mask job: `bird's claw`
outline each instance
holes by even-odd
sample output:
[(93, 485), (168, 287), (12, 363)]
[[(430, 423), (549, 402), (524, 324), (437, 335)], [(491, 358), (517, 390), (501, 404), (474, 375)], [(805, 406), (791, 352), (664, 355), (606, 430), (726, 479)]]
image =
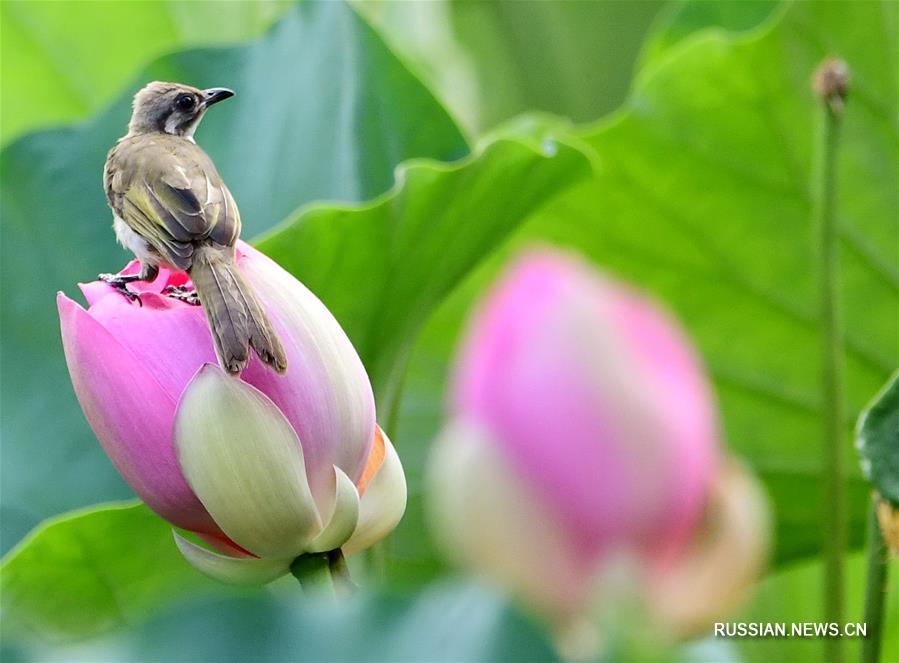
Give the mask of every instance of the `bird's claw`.
[(186, 303), (193, 306), (199, 306), (201, 303), (197, 294), (196, 290), (191, 290), (184, 286), (175, 286), (169, 285), (162, 291), (165, 295), (172, 298)]
[(137, 301), (140, 307), (143, 305), (139, 294), (133, 292), (127, 288), (127, 284), (132, 280), (115, 274), (104, 273), (98, 275), (98, 279), (104, 282), (113, 288), (131, 302)]

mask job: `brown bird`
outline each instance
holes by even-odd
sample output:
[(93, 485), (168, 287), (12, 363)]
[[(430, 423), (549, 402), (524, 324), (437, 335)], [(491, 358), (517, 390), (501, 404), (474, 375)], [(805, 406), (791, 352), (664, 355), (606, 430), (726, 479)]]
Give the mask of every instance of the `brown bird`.
[(103, 275), (99, 277), (131, 299), (140, 299), (126, 287), (128, 283), (139, 280), (154, 280), (160, 265), (187, 272), (197, 292), (175, 291), (171, 295), (203, 306), (221, 365), (231, 374), (239, 374), (248, 361), (250, 347), (278, 373), (286, 372), (287, 362), (283, 347), (255, 294), (240, 274), (234, 248), (242, 227), (237, 206), (209, 156), (194, 141), (193, 135), (208, 107), (235, 94), (227, 88), (199, 89), (175, 83), (151, 82), (135, 95), (128, 132), (109, 153), (104, 169), (104, 188), (114, 216), (114, 229), (119, 242), (134, 253), (142, 265), (139, 275)]

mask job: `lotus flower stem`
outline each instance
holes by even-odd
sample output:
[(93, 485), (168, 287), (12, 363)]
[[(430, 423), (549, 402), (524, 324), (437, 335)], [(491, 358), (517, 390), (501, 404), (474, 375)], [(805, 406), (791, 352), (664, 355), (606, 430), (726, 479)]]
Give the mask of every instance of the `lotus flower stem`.
[(298, 556), (290, 566), (290, 573), (297, 578), (306, 594), (318, 596), (335, 596), (335, 590), (330, 561), (330, 553), (309, 553)]
[(862, 640), (860, 659), (861, 663), (876, 663), (880, 660), (881, 638), (883, 625), (884, 607), (888, 575), (888, 554), (879, 524), (878, 513), (879, 496), (875, 493), (872, 495), (867, 524), (867, 575), (864, 608), (864, 621), (867, 626), (866, 637)]
[[(844, 614), (844, 557), (847, 535), (847, 509), (845, 495), (844, 443), (846, 434), (842, 356), (843, 352), (843, 337), (839, 312), (840, 283), (839, 270), (839, 251), (836, 216), (837, 159), (840, 131), (848, 86), (848, 67), (844, 61), (828, 57), (817, 69), (813, 83), (821, 104), (823, 118), (813, 183), (815, 187), (813, 218), (817, 231), (819, 267), (822, 379), (823, 452), (825, 463), (825, 492), (824, 509), (825, 595), (824, 616), (828, 622), (842, 623)], [(836, 637), (826, 640), (825, 660), (838, 663), (844, 660), (842, 641)]]
[(358, 590), (358, 586), (353, 581), (345, 558), (342, 551), (339, 548), (328, 553), (330, 572), (337, 594), (344, 596), (349, 596), (353, 594)]

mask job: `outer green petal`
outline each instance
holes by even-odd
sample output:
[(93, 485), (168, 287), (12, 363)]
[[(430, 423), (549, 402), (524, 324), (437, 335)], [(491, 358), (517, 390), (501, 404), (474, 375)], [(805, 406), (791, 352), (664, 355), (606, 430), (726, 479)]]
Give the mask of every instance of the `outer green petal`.
[(184, 538), (178, 532), (173, 531), (176, 544), (187, 561), (200, 572), (214, 579), (228, 584), (249, 585), (266, 584), (284, 575), (289, 569), (292, 559), (235, 558), (210, 551)]
[(401, 462), (390, 440), (382, 432), (385, 445), (385, 455), (383, 463), (368, 485), (360, 501), (360, 510), (358, 524), (350, 539), (343, 545), (344, 554), (350, 554), (366, 549), (390, 533), (400, 521), (405, 511), (407, 494), (406, 482)]
[(278, 408), (261, 392), (238, 379), (228, 376), (219, 367), (206, 364), (195, 376), (184, 392), (176, 414), (174, 438), (180, 465), (189, 484), (215, 521), (230, 538), (244, 548), (264, 558), (286, 558), (298, 555), (321, 528), (321, 522), (307, 481), (301, 444), (295, 432)]
[(325, 552), (341, 547), (350, 537), (356, 529), (360, 510), (360, 502), (356, 488), (351, 479), (339, 468), (335, 464), (335, 494), (333, 502), (334, 506), (329, 522), (324, 528), (307, 547), (307, 552)]

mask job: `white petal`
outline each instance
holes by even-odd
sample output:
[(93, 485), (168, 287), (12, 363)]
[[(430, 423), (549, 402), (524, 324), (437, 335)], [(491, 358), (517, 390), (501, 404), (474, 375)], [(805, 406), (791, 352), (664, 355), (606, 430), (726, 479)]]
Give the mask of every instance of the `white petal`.
[(238, 379), (227, 375), (217, 366), (205, 365), (195, 376), (184, 392), (176, 414), (174, 438), (180, 464), (188, 483), (219, 526), (230, 538), (244, 548), (263, 558), (284, 558), (297, 555), (321, 528), (321, 523), (306, 477), (302, 448), (294, 430), (275, 405), (261, 392)]
[(356, 528), (359, 516), (360, 502), (355, 485), (340, 468), (334, 465), (335, 479), (335, 485), (332, 511), (328, 523), (306, 548), (306, 552), (327, 552), (341, 547), (350, 537)]
[(289, 569), (292, 559), (282, 559), (236, 558), (213, 552), (195, 544), (181, 536), (178, 532), (173, 531), (176, 544), (187, 561), (200, 572), (214, 579), (228, 584), (249, 585), (266, 584), (284, 575)]
[(344, 554), (350, 554), (366, 549), (390, 533), (400, 521), (405, 511), (407, 494), (406, 482), (401, 462), (391, 442), (381, 430), (385, 446), (385, 454), (383, 462), (375, 475), (370, 480), (361, 498), (358, 524), (352, 536), (343, 546)]
[(440, 435), (433, 446), (427, 474), (428, 508), (435, 537), (449, 556), (458, 563), (492, 578), (512, 591), (552, 621), (562, 624), (583, 609), (589, 599), (594, 583), (595, 569), (589, 561), (578, 555), (577, 545), (568, 538), (558, 519), (499, 451), (499, 446), (481, 426), (453, 420)]

